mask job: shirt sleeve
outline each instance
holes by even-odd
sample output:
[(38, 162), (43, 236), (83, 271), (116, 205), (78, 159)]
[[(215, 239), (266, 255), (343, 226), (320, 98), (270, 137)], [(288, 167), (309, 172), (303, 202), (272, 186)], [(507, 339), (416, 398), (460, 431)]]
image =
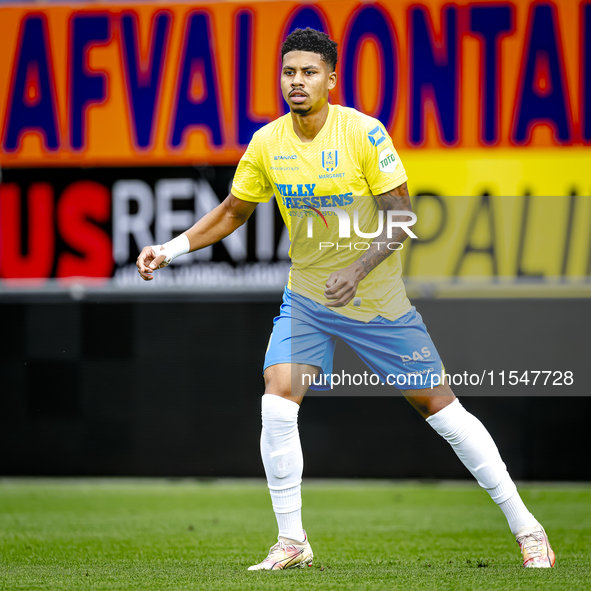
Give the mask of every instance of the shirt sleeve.
[(273, 189), (269, 180), (263, 171), (264, 165), (258, 153), (257, 147), (258, 139), (255, 133), (239, 163), (232, 182), (232, 194), (243, 200), (253, 202), (268, 202), (273, 194)]
[(380, 122), (374, 119), (367, 126), (361, 139), (362, 145), (363, 170), (368, 184), (373, 195), (378, 195), (394, 189), (407, 181), (406, 171), (394, 147), (392, 140)]

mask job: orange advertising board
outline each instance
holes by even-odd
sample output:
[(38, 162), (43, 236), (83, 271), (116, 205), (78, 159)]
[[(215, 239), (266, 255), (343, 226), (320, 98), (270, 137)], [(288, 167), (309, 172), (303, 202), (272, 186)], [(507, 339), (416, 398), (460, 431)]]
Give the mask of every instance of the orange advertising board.
[(236, 164), (256, 128), (286, 112), (278, 83), (281, 44), (287, 33), (300, 25), (322, 29), (339, 43), (338, 84), (330, 99), (377, 116), (391, 133), (398, 149), (503, 148), (519, 153), (524, 147), (584, 146), (591, 142), (591, 2), (467, 2), (452, 5), (442, 0), (367, 3), (329, 0), (315, 3), (277, 2), (190, 4), (85, 4), (25, 7), (17, 5), (0, 7), (0, 166)]

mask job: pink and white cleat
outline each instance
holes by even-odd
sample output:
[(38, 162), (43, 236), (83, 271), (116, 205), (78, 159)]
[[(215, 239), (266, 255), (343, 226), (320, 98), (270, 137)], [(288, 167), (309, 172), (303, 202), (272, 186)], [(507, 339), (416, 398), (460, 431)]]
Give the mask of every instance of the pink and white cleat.
[(300, 542), (285, 538), (279, 538), (279, 541), (271, 548), (267, 557), (260, 563), (249, 567), (248, 570), (279, 570), (291, 568), (302, 568), (308, 566), (312, 567), (313, 552), (306, 536), (304, 542)]
[(532, 527), (525, 527), (519, 530), (516, 535), (516, 540), (520, 547), (523, 557), (523, 566), (526, 568), (550, 568), (554, 566), (555, 562), (555, 554), (551, 547), (546, 533), (543, 527), (539, 525)]

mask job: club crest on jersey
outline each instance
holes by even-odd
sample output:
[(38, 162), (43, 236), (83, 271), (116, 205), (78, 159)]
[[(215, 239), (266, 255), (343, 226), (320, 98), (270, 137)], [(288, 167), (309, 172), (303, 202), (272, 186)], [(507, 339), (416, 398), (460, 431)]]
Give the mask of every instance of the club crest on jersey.
[(322, 168), (327, 172), (333, 172), (338, 166), (338, 150), (323, 150), (321, 154)]

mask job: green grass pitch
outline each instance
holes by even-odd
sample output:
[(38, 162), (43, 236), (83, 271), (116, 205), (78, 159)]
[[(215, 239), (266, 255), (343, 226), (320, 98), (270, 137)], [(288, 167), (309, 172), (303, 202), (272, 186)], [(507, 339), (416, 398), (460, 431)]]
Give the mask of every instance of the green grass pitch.
[(522, 485), (523, 499), (546, 528), (557, 555), (557, 566), (550, 570), (526, 570), (521, 567), (519, 550), (500, 511), (477, 485), (457, 483), (425, 484), (377, 482), (307, 482), (304, 488), (304, 520), (315, 555), (314, 567), (275, 572), (247, 572), (246, 567), (263, 559), (276, 536), (276, 527), (264, 481), (220, 481), (206, 482), (151, 480), (36, 480), (0, 479), (0, 590), (58, 590), (85, 589), (110, 590), (234, 590), (275, 589), (279, 590), (470, 589), (591, 589), (591, 485)]

